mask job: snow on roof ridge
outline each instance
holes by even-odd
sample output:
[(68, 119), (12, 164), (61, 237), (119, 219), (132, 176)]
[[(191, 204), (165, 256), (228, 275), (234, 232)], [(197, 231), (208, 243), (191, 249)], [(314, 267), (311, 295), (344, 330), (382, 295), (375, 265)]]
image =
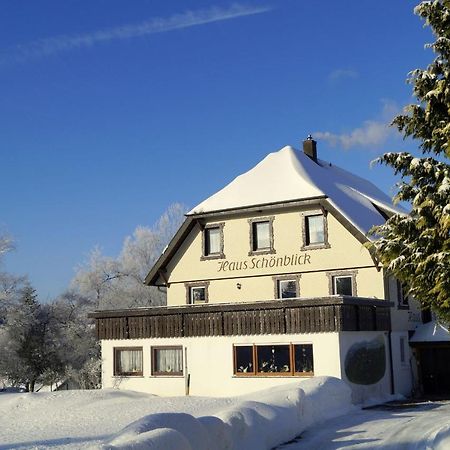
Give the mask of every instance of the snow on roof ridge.
[(278, 151), (270, 153), (261, 161), (248, 171), (238, 176), (223, 188), (193, 208), (187, 215), (193, 215), (263, 205), (327, 196), (338, 211), (359, 229), (363, 234), (367, 234), (372, 226), (384, 223), (384, 218), (376, 206), (394, 213), (403, 212), (391, 204), (389, 197), (371, 182), (340, 167), (320, 159), (316, 162), (302, 152), (287, 144)]

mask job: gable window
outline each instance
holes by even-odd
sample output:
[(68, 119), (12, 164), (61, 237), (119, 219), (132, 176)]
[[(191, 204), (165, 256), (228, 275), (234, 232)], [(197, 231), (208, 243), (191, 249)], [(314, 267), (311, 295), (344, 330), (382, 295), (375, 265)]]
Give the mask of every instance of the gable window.
[(289, 275), (273, 277), (274, 282), (274, 286), (275, 298), (283, 299), (294, 298), (298, 298), (300, 295), (299, 288), (299, 284), (300, 274), (296, 275)]
[(165, 375), (168, 376), (183, 376), (183, 350), (181, 346), (169, 346), (165, 347), (151, 347), (152, 359), (152, 375), (157, 376)]
[(249, 255), (260, 254), (275, 253), (273, 242), (273, 223), (274, 217), (267, 217), (269, 218), (251, 219), (249, 220), (250, 226), (250, 249)]
[(357, 272), (355, 269), (351, 271), (346, 271), (328, 272), (327, 275), (329, 279), (329, 295), (337, 295), (356, 296), (357, 294), (356, 276)]
[(130, 347), (126, 348), (114, 348), (114, 376), (142, 376), (143, 372), (143, 352), (142, 347)]
[(303, 225), (302, 229), (303, 241), (302, 249), (329, 248), (328, 237), (327, 217), (323, 211), (319, 210), (320, 211), (310, 211), (302, 213)]
[(220, 223), (218, 224), (213, 224), (205, 226), (202, 236), (202, 245), (203, 251), (201, 259), (203, 260), (210, 259), (217, 259), (225, 257), (224, 252), (224, 240), (223, 233), (224, 223)]
[(256, 344), (252, 345), (236, 345), (233, 347), (234, 357), (234, 375), (239, 376), (309, 376), (313, 375), (313, 348), (312, 344)]
[(197, 283), (185, 283), (186, 289), (186, 304), (202, 304), (208, 302), (208, 288), (209, 282), (199, 282)]

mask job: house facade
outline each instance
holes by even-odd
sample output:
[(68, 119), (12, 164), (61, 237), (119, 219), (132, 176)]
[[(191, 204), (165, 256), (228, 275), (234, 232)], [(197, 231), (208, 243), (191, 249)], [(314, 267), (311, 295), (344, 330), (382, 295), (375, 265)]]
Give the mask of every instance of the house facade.
[(245, 393), (306, 377), (329, 375), (344, 379), (352, 388), (355, 401), (391, 393), (409, 394), (414, 384), (408, 335), (420, 322), (420, 313), (403, 293), (402, 286), (379, 267), (368, 245), (368, 233), (371, 227), (382, 223), (396, 211), (388, 197), (367, 181), (318, 158), (315, 141), (308, 137), (301, 152), (289, 146), (269, 155), (255, 167), (200, 204), (187, 214), (185, 221), (146, 278), (146, 284), (167, 289), (167, 306), (119, 311), (100, 311), (95, 313), (98, 335), (102, 342), (103, 386), (138, 390), (164, 395), (232, 395)]

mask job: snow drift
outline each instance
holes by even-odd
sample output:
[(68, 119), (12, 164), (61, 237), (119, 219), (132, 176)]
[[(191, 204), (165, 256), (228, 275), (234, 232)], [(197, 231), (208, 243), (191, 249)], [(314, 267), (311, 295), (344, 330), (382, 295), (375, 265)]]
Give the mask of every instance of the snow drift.
[(240, 402), (211, 416), (195, 417), (185, 413), (159, 413), (146, 416), (130, 424), (101, 447), (105, 450), (119, 449), (123, 450), (143, 448), (157, 450), (175, 449), (180, 450), (243, 450), (253, 448), (261, 450), (270, 449), (297, 436), (305, 429), (331, 418), (345, 413), (352, 409), (350, 388), (341, 380), (330, 377), (316, 377), (316, 378), (293, 383), (240, 397)]

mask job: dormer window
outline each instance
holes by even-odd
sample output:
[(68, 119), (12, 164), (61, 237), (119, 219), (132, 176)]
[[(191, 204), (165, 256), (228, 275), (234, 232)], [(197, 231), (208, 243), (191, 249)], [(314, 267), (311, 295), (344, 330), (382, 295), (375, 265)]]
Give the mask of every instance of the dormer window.
[(275, 253), (274, 247), (273, 245), (274, 241), (273, 234), (273, 223), (274, 217), (264, 217), (266, 218), (251, 219), (249, 220), (250, 228), (250, 249), (249, 256), (254, 255), (262, 254)]
[(203, 251), (201, 259), (203, 260), (210, 259), (216, 259), (225, 258), (224, 251), (224, 238), (223, 233), (224, 223), (211, 224), (206, 225), (203, 231), (202, 238), (202, 243)]
[(303, 243), (302, 250), (308, 250), (318, 248), (329, 248), (330, 246), (328, 242), (328, 232), (326, 212), (322, 210), (310, 211), (302, 213), (302, 227)]

